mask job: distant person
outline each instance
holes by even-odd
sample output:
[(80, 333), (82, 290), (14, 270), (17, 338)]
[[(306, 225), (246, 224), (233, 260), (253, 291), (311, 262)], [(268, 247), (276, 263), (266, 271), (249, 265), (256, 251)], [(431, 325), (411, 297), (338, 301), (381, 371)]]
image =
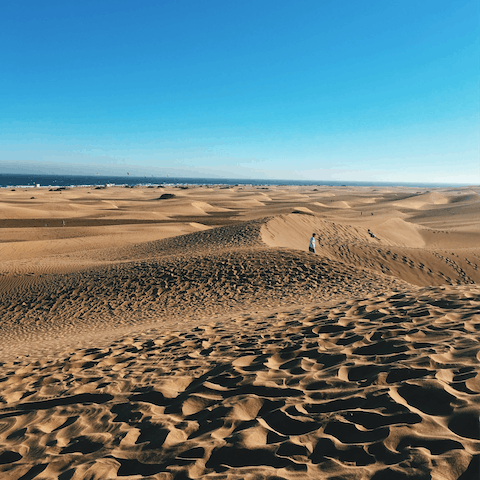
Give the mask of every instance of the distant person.
[(316, 234), (314, 233), (313, 232), (311, 239), (310, 238), (309, 251), (312, 253), (316, 253), (315, 238)]

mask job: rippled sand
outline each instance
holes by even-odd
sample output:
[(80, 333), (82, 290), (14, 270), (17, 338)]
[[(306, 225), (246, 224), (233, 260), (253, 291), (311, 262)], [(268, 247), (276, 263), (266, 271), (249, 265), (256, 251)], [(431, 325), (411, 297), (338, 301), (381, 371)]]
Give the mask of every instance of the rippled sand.
[[(34, 189), (0, 190), (0, 473), (2, 479), (267, 479), (476, 479), (480, 476), (480, 407), (480, 188), (443, 189), (295, 187), (234, 187), (66, 189), (62, 190)], [(318, 234), (316, 255), (307, 252), (312, 231)]]

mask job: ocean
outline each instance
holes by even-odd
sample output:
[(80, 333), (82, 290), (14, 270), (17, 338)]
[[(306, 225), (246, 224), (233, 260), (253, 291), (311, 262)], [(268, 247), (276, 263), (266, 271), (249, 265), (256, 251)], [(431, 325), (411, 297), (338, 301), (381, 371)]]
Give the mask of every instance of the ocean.
[(340, 186), (366, 186), (391, 187), (398, 186), (424, 188), (443, 187), (458, 187), (458, 184), (426, 183), (378, 182), (336, 181), (281, 180), (249, 179), (194, 178), (180, 177), (126, 176), (111, 176), (93, 175), (89, 176), (77, 175), (54, 175), (22, 174), (0, 174), (0, 188), (29, 187), (41, 186), (48, 187), (91, 186), (108, 185), (127, 185), (131, 186), (138, 185), (262, 185), (266, 186), (283, 185)]

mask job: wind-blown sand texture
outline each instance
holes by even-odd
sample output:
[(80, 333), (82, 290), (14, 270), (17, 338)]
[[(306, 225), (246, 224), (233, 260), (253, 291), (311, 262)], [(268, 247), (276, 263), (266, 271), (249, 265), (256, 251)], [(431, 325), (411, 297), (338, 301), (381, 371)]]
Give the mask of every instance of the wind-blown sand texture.
[[(376, 480), (479, 479), (480, 470), (480, 188), (443, 189), (318, 187), (153, 187), (1, 189), (0, 194), (0, 479), (144, 479), (372, 479)], [(317, 254), (307, 252), (311, 232), (318, 233)]]

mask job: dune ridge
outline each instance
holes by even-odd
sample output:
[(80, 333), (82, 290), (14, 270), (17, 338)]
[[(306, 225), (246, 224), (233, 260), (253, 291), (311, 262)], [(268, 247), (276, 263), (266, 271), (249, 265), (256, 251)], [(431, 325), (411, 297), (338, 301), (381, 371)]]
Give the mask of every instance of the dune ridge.
[[(354, 296), (360, 291), (362, 295), (376, 290), (381, 283), (385, 289), (405, 289), (407, 284), (395, 278), (303, 252), (292, 250), (273, 250), (264, 246), (259, 238), (262, 221), (233, 226), (222, 227), (119, 249), (97, 252), (98, 261), (108, 254), (110, 261), (92, 268), (66, 273), (45, 273), (33, 282), (28, 275), (24, 283), (0, 293), (2, 324), (12, 338), (24, 339), (24, 331), (32, 338), (57, 330), (57, 319), (60, 314), (69, 319), (68, 328), (107, 328), (111, 325), (132, 324), (149, 319), (186, 315), (190, 318), (197, 318), (198, 303), (202, 305), (201, 315), (222, 314), (232, 310), (268, 307), (295, 303), (299, 295), (304, 301), (325, 300), (342, 295)], [(65, 330), (65, 324), (61, 322), (59, 330)]]

